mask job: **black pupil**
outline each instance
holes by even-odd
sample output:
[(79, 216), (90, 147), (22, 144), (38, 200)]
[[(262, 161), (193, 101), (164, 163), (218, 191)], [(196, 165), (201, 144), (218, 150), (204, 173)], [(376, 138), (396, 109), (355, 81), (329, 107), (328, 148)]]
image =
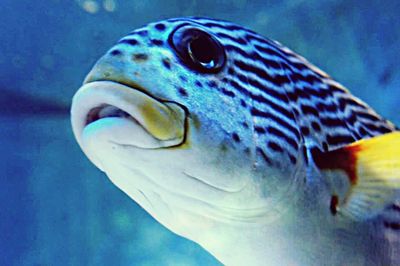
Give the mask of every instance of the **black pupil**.
[(213, 42), (208, 36), (201, 35), (196, 37), (189, 43), (189, 51), (192, 56), (193, 59), (195, 59), (201, 63), (205, 64), (209, 64), (213, 62), (215, 59), (216, 55), (216, 51), (215, 46)]
[(223, 68), (226, 58), (224, 48), (220, 42), (212, 34), (190, 26), (185, 26), (177, 28), (169, 37), (168, 41), (170, 45), (185, 65), (193, 70), (203, 73), (218, 73)]

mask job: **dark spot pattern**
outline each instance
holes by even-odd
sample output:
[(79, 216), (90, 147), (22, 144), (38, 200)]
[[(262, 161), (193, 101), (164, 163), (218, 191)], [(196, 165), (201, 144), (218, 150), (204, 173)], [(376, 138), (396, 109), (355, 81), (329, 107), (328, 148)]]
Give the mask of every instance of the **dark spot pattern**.
[(311, 135), (310, 134), (310, 129), (308, 127), (304, 126), (303, 125), (300, 129), (302, 134), (305, 136)]
[(169, 60), (170, 59), (162, 59), (162, 63), (165, 68), (169, 70), (171, 69), (171, 64)]
[(308, 154), (306, 146), (304, 146), (302, 147), (303, 159), (304, 159), (306, 164), (307, 164), (308, 166), (309, 162)]
[(400, 205), (392, 204), (390, 207), (390, 209), (396, 212), (399, 212), (400, 214)]
[(292, 165), (293, 163), (293, 165), (296, 164), (297, 160), (295, 156), (294, 156), (289, 153), (287, 154)]
[(139, 41), (135, 39), (123, 39), (117, 43), (122, 44), (127, 44), (131, 46), (135, 46), (139, 44)]
[(144, 53), (136, 53), (138, 54), (133, 54), (132, 59), (135, 61), (147, 61), (148, 59), (148, 55)]
[(389, 229), (394, 230), (400, 230), (400, 223), (398, 222), (394, 222), (384, 221), (384, 226)]
[(352, 136), (348, 135), (339, 134), (335, 135), (328, 134), (326, 139), (328, 143), (330, 143), (333, 145), (346, 145), (346, 144), (354, 142), (355, 140)]
[(187, 91), (183, 88), (181, 87), (178, 88), (178, 93), (182, 96), (187, 97), (188, 95)]
[(233, 98), (235, 97), (235, 93), (231, 91), (224, 88), (220, 88), (222, 89), (220, 91), (225, 95), (229, 97)]
[(339, 201), (339, 199), (337, 195), (332, 195), (330, 205), (330, 210), (332, 215), (336, 215), (337, 213), (337, 209)]
[(213, 81), (210, 81), (207, 83), (208, 87), (215, 88), (217, 87), (217, 83), (216, 82), (212, 80)]
[(321, 128), (318, 122), (313, 121), (311, 124), (312, 127), (314, 131), (319, 132), (321, 131)]
[(323, 151), (327, 152), (329, 149), (328, 143), (327, 142), (323, 142), (322, 145)]
[(269, 158), (265, 153), (262, 148), (258, 147), (257, 146), (256, 151), (260, 156), (261, 154), (261, 156), (267, 164), (272, 165), (272, 161)]
[(279, 152), (283, 152), (283, 150), (281, 146), (280, 146), (276, 143), (272, 141), (269, 141), (268, 143), (268, 147), (272, 149), (274, 151)]
[(134, 33), (142, 37), (146, 37), (148, 35), (148, 31), (146, 30), (141, 30), (137, 31)]
[(240, 139), (239, 135), (235, 132), (233, 132), (232, 135), (232, 139), (236, 142), (240, 142)]
[(162, 32), (162, 30), (163, 32), (166, 28), (165, 24), (161, 23), (157, 23), (155, 26), (155, 30), (156, 28), (157, 30)]
[(266, 133), (266, 129), (264, 127), (256, 126), (255, 125), (254, 129), (257, 134), (265, 134)]
[(199, 88), (202, 88), (203, 86), (201, 82), (199, 81), (195, 81), (195, 85)]
[(308, 115), (312, 115), (316, 117), (318, 117), (318, 112), (314, 107), (307, 105), (303, 104), (300, 106), (303, 114)]
[(122, 51), (118, 49), (112, 49), (114, 50), (110, 51), (110, 54), (113, 56), (117, 56), (122, 55)]
[(186, 83), (187, 82), (187, 78), (185, 76), (181, 75), (179, 75), (179, 79), (183, 82)]
[(155, 39), (151, 39), (151, 44), (155, 45), (156, 46), (163, 46), (164, 42), (161, 40)]

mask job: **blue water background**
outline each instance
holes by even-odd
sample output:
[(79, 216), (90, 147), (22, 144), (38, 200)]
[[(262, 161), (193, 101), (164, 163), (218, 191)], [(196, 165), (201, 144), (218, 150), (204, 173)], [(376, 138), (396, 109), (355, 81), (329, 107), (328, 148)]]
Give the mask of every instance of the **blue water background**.
[(231, 20), (283, 43), (307, 58), (343, 84), (387, 118), (400, 125), (400, 1), (345, 0), (337, 1), (314, 0), (264, 1), (229, 0), (181, 1), (116, 1), (114, 8), (111, 0), (84, 1), (40, 0), (2, 0), (0, 8), (0, 265), (219, 265), (219, 263), (194, 243), (176, 236), (160, 225), (117, 188), (86, 159), (73, 138), (69, 122), (68, 109), (72, 96), (95, 61), (124, 34), (148, 22), (171, 17), (198, 15)]

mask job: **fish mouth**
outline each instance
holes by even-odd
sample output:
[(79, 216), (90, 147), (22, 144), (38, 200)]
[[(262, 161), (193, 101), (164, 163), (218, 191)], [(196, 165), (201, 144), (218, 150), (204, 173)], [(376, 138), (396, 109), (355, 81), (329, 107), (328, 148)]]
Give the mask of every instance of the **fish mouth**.
[(138, 123), (130, 114), (122, 110), (115, 106), (107, 104), (103, 104), (90, 110), (87, 116), (86, 121), (86, 125), (88, 125), (97, 121), (104, 118), (117, 117), (130, 119), (136, 123)]
[(92, 81), (85, 84), (77, 91), (72, 100), (71, 113), (71, 121), (74, 134), (79, 144), (85, 153), (89, 156), (86, 151), (90, 148), (91, 143), (98, 141), (100, 139), (116, 144), (133, 146), (144, 149), (153, 149), (164, 148), (182, 145), (185, 141), (187, 112), (186, 108), (175, 102), (159, 99), (149, 94), (139, 86), (126, 85), (118, 82), (110, 81)]

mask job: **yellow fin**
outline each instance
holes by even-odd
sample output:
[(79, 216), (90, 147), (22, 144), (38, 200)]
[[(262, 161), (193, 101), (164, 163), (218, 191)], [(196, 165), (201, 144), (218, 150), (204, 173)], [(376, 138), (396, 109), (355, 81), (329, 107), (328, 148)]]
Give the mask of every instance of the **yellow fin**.
[(331, 207), (332, 213), (339, 213), (350, 217), (357, 220), (371, 218), (381, 213), (386, 206), (394, 201), (396, 197), (400, 195), (400, 132), (396, 131), (382, 135), (369, 139), (364, 139), (351, 144), (342, 148), (324, 153), (313, 153), (314, 160), (316, 164), (321, 170), (332, 190), (332, 198)]

